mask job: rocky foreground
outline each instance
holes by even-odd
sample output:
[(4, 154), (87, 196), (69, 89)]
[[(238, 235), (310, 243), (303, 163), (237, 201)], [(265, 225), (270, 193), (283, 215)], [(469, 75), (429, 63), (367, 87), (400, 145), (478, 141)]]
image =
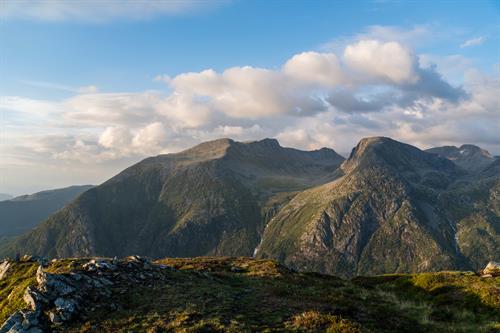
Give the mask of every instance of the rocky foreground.
[(314, 273), (301, 273), (290, 270), (274, 261), (224, 257), (220, 258), (165, 259), (152, 262), (137, 255), (121, 259), (92, 258), (82, 259), (63, 259), (46, 262), (43, 258), (25, 257), (20, 260), (3, 261), (0, 266), (0, 333), (29, 332), (317, 332), (497, 332), (500, 328), (500, 278), (497, 264), (491, 262), (483, 272), (447, 272), (359, 277), (350, 280)]

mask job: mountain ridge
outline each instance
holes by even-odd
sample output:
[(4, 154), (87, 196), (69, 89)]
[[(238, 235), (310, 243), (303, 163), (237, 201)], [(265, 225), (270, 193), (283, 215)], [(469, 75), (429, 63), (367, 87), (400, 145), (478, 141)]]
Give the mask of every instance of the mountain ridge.
[(278, 259), (291, 267), (346, 276), (451, 269), (476, 269), (485, 259), (500, 260), (495, 250), (500, 244), (499, 172), (494, 163), (479, 173), (466, 170), (450, 159), (386, 137), (372, 137), (361, 140), (346, 160), (328, 147), (308, 152), (283, 147), (274, 139), (246, 142), (238, 142), (226, 138), (203, 143), (178, 153), (149, 157), (123, 171), (97, 187), (93, 188), (51, 217), (38, 229), (0, 248), (0, 255), (9, 255), (21, 251), (55, 257), (100, 255), (109, 256), (123, 256), (134, 253), (153, 257), (215, 255), (239, 255)]
[(5, 239), (20, 235), (24, 232), (28, 231), (43, 221), (51, 214), (55, 212), (77, 196), (93, 187), (93, 185), (76, 185), (57, 189), (42, 191), (27, 195), (18, 196), (4, 201), (0, 201), (0, 239)]

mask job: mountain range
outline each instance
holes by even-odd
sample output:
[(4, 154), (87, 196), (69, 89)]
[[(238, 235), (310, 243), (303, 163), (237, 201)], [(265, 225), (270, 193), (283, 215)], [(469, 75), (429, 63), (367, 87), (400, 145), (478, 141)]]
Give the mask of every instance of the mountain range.
[(42, 222), (55, 212), (77, 197), (78, 195), (91, 188), (93, 185), (83, 185), (79, 186), (73, 186), (57, 189), (38, 192), (30, 195), (24, 195), (2, 201), (0, 201), (0, 241), (17, 236), (25, 232), (30, 230)]
[(258, 258), (274, 258), (295, 269), (311, 270), (343, 276), (452, 269), (478, 269), (488, 261), (500, 259), (500, 176), (499, 161), (480, 148), (470, 145), (434, 148), (427, 151), (384, 137), (361, 139), (347, 160), (328, 147), (310, 152), (281, 147), (274, 138), (251, 142), (237, 142), (226, 138), (204, 143), (182, 152), (148, 158), (126, 169), (106, 182), (83, 193), (31, 231), (0, 246), (0, 257), (24, 253), (36, 254), (50, 257), (121, 256), (136, 254), (157, 258), (199, 256), (254, 256)]

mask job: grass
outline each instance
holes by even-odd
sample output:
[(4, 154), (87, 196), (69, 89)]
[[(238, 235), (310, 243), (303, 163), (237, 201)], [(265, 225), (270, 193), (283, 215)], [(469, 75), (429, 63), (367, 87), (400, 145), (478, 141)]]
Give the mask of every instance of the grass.
[(38, 267), (35, 263), (27, 262), (22, 262), (11, 265), (7, 274), (0, 282), (0, 324), (2, 323), (11, 315), (16, 311), (27, 307), (23, 300), (24, 293), (27, 287), (36, 283), (35, 275)]
[[(173, 271), (165, 270), (163, 278), (144, 284), (138, 283), (131, 288), (116, 284), (111, 287), (112, 294), (98, 306), (89, 309), (78, 321), (58, 330), (69, 332), (309, 332), (468, 332), (493, 332), (499, 328), (500, 309), (499, 278), (481, 278), (473, 273), (461, 272), (448, 272), (360, 277), (350, 280), (314, 273), (299, 273), (291, 271), (272, 260), (255, 260), (247, 258), (213, 257), (165, 259), (156, 262), (174, 267)], [(18, 263), (14, 275), (9, 275), (8, 282), (1, 281), (0, 296), (17, 289), (17, 298), (4, 309), (6, 303), (2, 303), (2, 313), (11, 312), (22, 305), (18, 302), (26, 285), (33, 283), (36, 264)], [(63, 273), (79, 268), (83, 260), (66, 259), (51, 263), (48, 271)], [(105, 303), (118, 304), (118, 310), (109, 310)]]

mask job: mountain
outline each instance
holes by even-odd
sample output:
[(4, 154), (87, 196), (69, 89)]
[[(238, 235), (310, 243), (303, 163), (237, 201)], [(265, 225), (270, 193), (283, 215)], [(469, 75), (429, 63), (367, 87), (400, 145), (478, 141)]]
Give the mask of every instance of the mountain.
[(500, 178), (498, 173), (492, 177), (478, 177), (471, 179), (466, 172), (450, 161), (435, 154), (424, 152), (412, 146), (382, 137), (362, 139), (339, 169), (343, 175), (329, 183), (303, 191), (282, 207), (266, 226), (262, 241), (257, 250), (257, 258), (276, 258), (287, 265), (302, 270), (312, 270), (344, 276), (451, 269), (475, 269), (484, 264), (484, 258), (499, 259), (500, 236)]
[(169, 258), (152, 261), (136, 256), (120, 259), (96, 258), (62, 259), (45, 263), (43, 267), (33, 258), (0, 262), (0, 332), (237, 332), (296, 332), (353, 333), (368, 332), (401, 333), (425, 332), (456, 333), (498, 332), (500, 308), (498, 285), (500, 278), (471, 272), (446, 272), (359, 277), (347, 280), (333, 276), (292, 271), (273, 260), (258, 260), (228, 257)]
[(85, 185), (81, 186), (72, 186), (64, 188), (39, 192), (34, 194), (21, 196), (8, 200), (0, 201), (0, 240), (5, 239), (19, 235), (31, 229), (46, 219), (50, 215), (74, 199), (79, 195), (93, 187), (90, 185)]
[(454, 146), (447, 146), (432, 148), (425, 151), (431, 153), (432, 153), (448, 159), (452, 161), (461, 168), (470, 172), (479, 172), (483, 170), (496, 160), (489, 152), (474, 145), (469, 144), (465, 144), (458, 148)]
[(0, 193), (0, 201), (12, 199), (13, 197), (12, 195), (4, 193)]
[(374, 137), (361, 140), (346, 160), (328, 148), (308, 152), (281, 147), (276, 140), (268, 139), (252, 142), (236, 142), (227, 138), (206, 142), (182, 152), (148, 158), (130, 167), (106, 182), (85, 192), (32, 231), (0, 246), (0, 257), (26, 253), (51, 257), (124, 256), (134, 253), (155, 258), (201, 256), (254, 256), (265, 259), (272, 258), (298, 270), (311, 270), (347, 277), (359, 275), (429, 271), (451, 269), (478, 269), (487, 261), (500, 259), (500, 181), (499, 164), (495, 161), (480, 171), (472, 173), (446, 158), (385, 137)]
[(11, 242), (0, 247), (0, 255), (14, 255), (18, 252), (39, 254), (53, 257), (84, 256), (90, 255), (123, 256), (136, 253), (153, 257), (211, 255), (251, 255), (259, 241), (266, 220), (297, 191), (330, 181), (334, 172), (344, 159), (332, 150), (325, 148), (309, 152), (281, 147), (276, 140), (270, 139), (254, 142), (236, 142), (227, 138), (204, 143), (182, 152), (148, 158), (125, 170), (101, 185), (90, 189), (53, 215), (37, 228)]

